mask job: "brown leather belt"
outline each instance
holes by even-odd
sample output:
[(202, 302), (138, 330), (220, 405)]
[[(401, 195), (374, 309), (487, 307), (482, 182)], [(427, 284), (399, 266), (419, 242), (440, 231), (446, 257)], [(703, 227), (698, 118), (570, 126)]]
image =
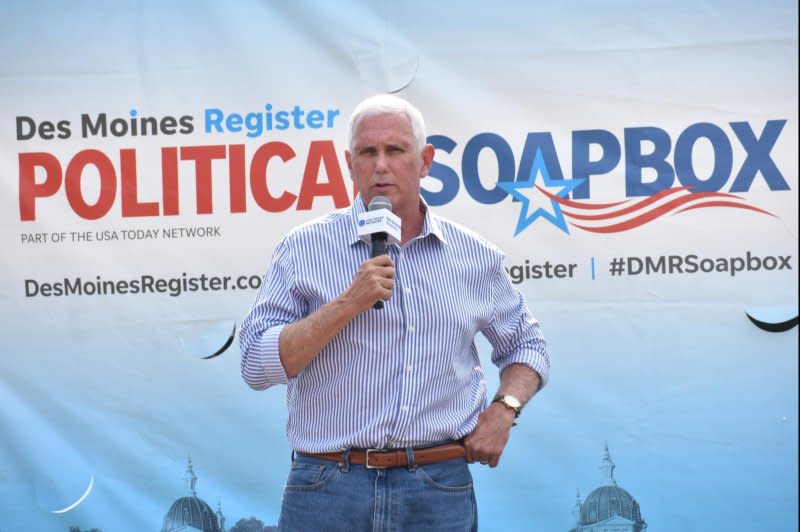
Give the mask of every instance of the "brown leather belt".
[[(354, 465), (363, 465), (369, 468), (382, 468), (408, 467), (407, 449), (351, 449), (347, 461)], [(415, 465), (422, 465), (465, 457), (466, 453), (462, 443), (454, 442), (435, 446), (413, 449), (413, 457)], [(346, 452), (314, 453), (297, 452), (298, 455), (311, 457), (343, 463)]]

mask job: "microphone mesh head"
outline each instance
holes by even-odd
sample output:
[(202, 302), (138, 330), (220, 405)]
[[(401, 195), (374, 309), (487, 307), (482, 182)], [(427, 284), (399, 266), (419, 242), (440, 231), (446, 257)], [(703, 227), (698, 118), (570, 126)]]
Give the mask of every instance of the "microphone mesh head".
[(391, 213), (392, 209), (392, 205), (390, 201), (384, 196), (377, 196), (373, 197), (368, 206), (368, 211), (373, 211), (383, 209), (389, 210)]

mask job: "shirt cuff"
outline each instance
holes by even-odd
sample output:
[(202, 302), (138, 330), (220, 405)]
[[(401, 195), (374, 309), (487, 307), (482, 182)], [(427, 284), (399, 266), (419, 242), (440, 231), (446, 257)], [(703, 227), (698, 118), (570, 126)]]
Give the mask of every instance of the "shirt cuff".
[(285, 325), (277, 325), (267, 330), (263, 335), (259, 349), (259, 356), (265, 377), (270, 384), (286, 384), (289, 379), (281, 362), (279, 350), (279, 337)]
[(545, 351), (544, 353), (531, 349), (526, 349), (505, 357), (498, 363), (498, 367), (501, 373), (507, 366), (514, 364), (521, 364), (527, 366), (538, 374), (540, 378), (539, 391), (547, 384), (549, 377), (549, 372), (550, 364), (549, 357)]

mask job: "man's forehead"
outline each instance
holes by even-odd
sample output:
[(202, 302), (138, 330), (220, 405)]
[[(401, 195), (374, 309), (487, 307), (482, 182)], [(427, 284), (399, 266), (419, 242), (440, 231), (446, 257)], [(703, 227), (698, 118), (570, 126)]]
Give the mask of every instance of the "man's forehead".
[(360, 131), (368, 129), (370, 130), (377, 129), (381, 129), (412, 133), (412, 128), (410, 118), (405, 113), (399, 112), (388, 112), (386, 113), (376, 113), (363, 116), (358, 119), (354, 124), (353, 133), (357, 135)]
[(354, 146), (359, 146), (381, 144), (388, 144), (395, 145), (410, 146), (415, 144), (413, 135), (397, 132), (392, 132), (387, 130), (375, 134), (371, 134), (366, 130), (363, 135), (359, 134), (354, 136)]

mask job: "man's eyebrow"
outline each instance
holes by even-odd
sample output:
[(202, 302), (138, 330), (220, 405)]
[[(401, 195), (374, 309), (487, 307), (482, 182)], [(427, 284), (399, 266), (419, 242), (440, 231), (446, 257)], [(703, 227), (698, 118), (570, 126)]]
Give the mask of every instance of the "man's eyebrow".
[[(394, 148), (411, 149), (414, 145), (414, 143), (404, 140), (397, 139), (399, 140), (391, 140), (381, 143), (388, 148)], [(376, 149), (379, 142), (365, 142), (363, 143), (356, 143), (354, 146), (354, 150), (359, 151), (366, 149)]]
[(391, 139), (386, 141), (385, 144), (388, 146), (397, 146), (405, 148), (409, 148), (415, 144), (415, 143), (411, 141), (406, 139), (399, 138), (397, 139)]

